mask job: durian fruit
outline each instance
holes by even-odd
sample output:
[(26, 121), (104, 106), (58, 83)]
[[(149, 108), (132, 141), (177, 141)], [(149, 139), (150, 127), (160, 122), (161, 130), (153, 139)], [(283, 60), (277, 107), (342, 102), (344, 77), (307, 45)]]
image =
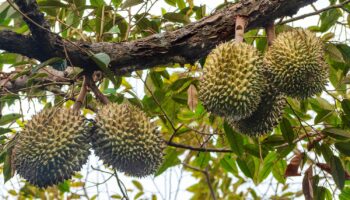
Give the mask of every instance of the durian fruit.
[(143, 111), (136, 107), (127, 103), (123, 104), (111, 104), (113, 103), (103, 106), (96, 115), (96, 129), (92, 134), (92, 140), (91, 142), (96, 155), (102, 159), (104, 163), (111, 166), (119, 171), (131, 176), (140, 177), (144, 177), (155, 173), (163, 160), (163, 150), (165, 146), (160, 133)]
[(284, 110), (286, 103), (285, 96), (281, 93), (276, 90), (273, 86), (269, 85), (264, 91), (262, 95), (261, 101), (256, 111), (254, 111), (250, 117), (240, 120), (236, 121), (234, 120), (228, 119), (229, 124), (235, 128), (239, 132), (251, 136), (258, 136), (272, 131), (274, 127), (278, 125), (278, 124), (282, 118)]
[(77, 171), (79, 171), (86, 162), (90, 153), (89, 149), (90, 147), (87, 135), (88, 131), (88, 127), (84, 118), (73, 111), (65, 108), (51, 108), (45, 109), (28, 121), (23, 130), (19, 135), (13, 150), (13, 155), (14, 165), (18, 174), (32, 184), (41, 188), (45, 188), (49, 186), (55, 185), (68, 179)]
[(245, 43), (238, 43), (231, 41), (217, 46), (207, 57), (204, 69), (204, 74), (200, 83), (200, 88), (199, 97), (202, 101), (205, 108), (214, 114), (221, 116), (227, 116), (235, 120), (237, 120), (248, 117), (257, 107), (260, 101), (260, 96), (265, 84), (262, 73), (262, 58), (258, 51), (252, 46)]
[(322, 41), (313, 33), (307, 30), (299, 29), (294, 29), (294, 30), (282, 33), (276, 38), (272, 46), (270, 47), (265, 55), (264, 62), (266, 69), (268, 80), (273, 82), (280, 91), (292, 97), (303, 99), (310, 97), (318, 93), (322, 92), (327, 82), (328, 72), (328, 68), (323, 57), (324, 55)]

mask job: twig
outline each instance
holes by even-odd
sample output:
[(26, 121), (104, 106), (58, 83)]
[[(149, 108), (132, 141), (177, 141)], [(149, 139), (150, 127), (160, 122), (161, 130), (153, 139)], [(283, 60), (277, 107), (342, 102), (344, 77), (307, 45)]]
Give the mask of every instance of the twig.
[(268, 42), (268, 46), (271, 46), (276, 37), (275, 32), (275, 27), (274, 22), (272, 22), (268, 24), (265, 29), (266, 29), (267, 40)]
[(204, 175), (210, 191), (212, 199), (215, 200), (217, 199), (215, 193), (215, 192), (211, 184), (210, 177), (208, 170), (208, 168), (207, 166), (205, 170), (204, 170), (191, 166), (185, 163), (182, 163), (184, 166), (190, 169), (203, 173), (203, 175)]
[(243, 42), (244, 35), (246, 24), (247, 26), (247, 19), (244, 17), (240, 16), (236, 16), (236, 20), (235, 33), (235, 41), (239, 43), (239, 42)]
[(347, 4), (350, 3), (350, 0), (347, 0), (339, 4), (333, 5), (327, 7), (314, 12), (305, 14), (300, 16), (283, 21), (278, 24), (284, 24), (299, 20), (304, 19), (304, 18), (320, 14), (321, 13), (332, 9), (341, 8)]
[(120, 180), (116, 171), (115, 169), (114, 171), (115, 177), (116, 177), (119, 188), (121, 191), (123, 195), (123, 199), (124, 198), (127, 200), (129, 200), (129, 198), (127, 194), (125, 186), (123, 185), (122, 184), (121, 180)]
[(186, 149), (194, 151), (205, 152), (215, 152), (230, 153), (233, 151), (228, 149), (223, 149), (207, 148), (195, 147), (181, 144), (173, 142), (170, 142), (168, 141), (166, 142), (168, 146), (172, 146), (174, 147)]
[(97, 99), (99, 99), (102, 103), (106, 105), (110, 103), (109, 99), (103, 94), (102, 93), (96, 85), (94, 81), (90, 78), (92, 77), (88, 77), (88, 84), (90, 88), (95, 95)]
[(87, 83), (86, 76), (83, 76), (83, 80), (80, 92), (78, 96), (75, 101), (74, 105), (73, 106), (73, 110), (74, 112), (78, 112), (80, 109), (83, 103), (86, 96), (88, 90), (87, 89)]

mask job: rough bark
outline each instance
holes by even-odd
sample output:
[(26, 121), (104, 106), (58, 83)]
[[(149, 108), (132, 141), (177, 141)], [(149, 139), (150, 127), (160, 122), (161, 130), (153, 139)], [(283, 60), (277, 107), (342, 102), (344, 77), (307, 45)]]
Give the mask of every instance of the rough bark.
[[(110, 68), (117, 74), (121, 74), (134, 71), (140, 69), (145, 69), (170, 63), (193, 63), (208, 54), (210, 50), (220, 43), (234, 38), (235, 18), (237, 15), (246, 16), (248, 23), (246, 30), (265, 26), (275, 19), (285, 16), (290, 16), (296, 13), (299, 9), (316, 1), (317, 0), (243, 0), (227, 8), (177, 30), (153, 35), (145, 38), (129, 42), (114, 43), (102, 42), (90, 44), (88, 43), (74, 43), (64, 40), (55, 34), (47, 34), (46, 30), (47, 26), (41, 15), (36, 12), (37, 7), (28, 5), (19, 7), (23, 12), (34, 18), (33, 20), (39, 24), (43, 25), (43, 27), (39, 27), (27, 20), (29, 24), (33, 37), (19, 35), (9, 31), (4, 31), (0, 32), (0, 49), (10, 52), (17, 53), (42, 61), (46, 60), (53, 57), (60, 57), (65, 58), (68, 54), (68, 59), (71, 65), (83, 68), (88, 71), (92, 71), (98, 68), (86, 52), (90, 51), (96, 53), (103, 52), (108, 54), (111, 58)], [(25, 0), (15, 0), (18, 4)], [(35, 1), (29, 0), (32, 5)], [(47, 50), (43, 54), (43, 49)]]

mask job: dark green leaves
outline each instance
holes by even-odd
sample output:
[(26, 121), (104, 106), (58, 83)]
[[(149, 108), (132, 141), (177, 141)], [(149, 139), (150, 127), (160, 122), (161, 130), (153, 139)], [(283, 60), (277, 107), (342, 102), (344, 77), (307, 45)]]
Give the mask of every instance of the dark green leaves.
[(345, 180), (345, 172), (341, 162), (339, 158), (335, 156), (332, 156), (330, 159), (331, 174), (335, 182), (339, 189), (343, 189), (344, 188)]
[(8, 124), (12, 122), (14, 122), (22, 116), (21, 114), (11, 113), (13, 114), (9, 114), (3, 115), (0, 119), (0, 126)]
[(229, 124), (225, 123), (224, 124), (224, 128), (226, 137), (228, 141), (233, 152), (237, 154), (235, 155), (242, 156), (243, 154), (243, 138), (240, 134), (236, 132), (231, 128)]
[(121, 6), (122, 10), (123, 9), (130, 7), (135, 6), (144, 2), (143, 0), (126, 0)]
[(190, 21), (189, 17), (185, 15), (180, 13), (169, 12), (165, 14), (164, 13), (163, 17), (168, 20), (172, 22), (176, 22), (186, 24), (190, 23)]
[(170, 148), (168, 149), (167, 150), (166, 155), (165, 155), (163, 163), (159, 168), (157, 172), (156, 171), (155, 176), (159, 176), (161, 174), (169, 168), (173, 166), (177, 165), (181, 163), (181, 161), (178, 157), (179, 153), (174, 148)]
[(293, 144), (294, 136), (294, 132), (291, 124), (287, 118), (283, 118), (280, 123), (280, 128), (283, 136), (286, 141), (288, 141), (289, 145)]
[(116, 88), (120, 86), (121, 82), (121, 79), (116, 79), (113, 72), (109, 68), (110, 59), (109, 55), (108, 55), (104, 53), (96, 53), (98, 54), (93, 54), (91, 57), (92, 59), (106, 75), (113, 83)]

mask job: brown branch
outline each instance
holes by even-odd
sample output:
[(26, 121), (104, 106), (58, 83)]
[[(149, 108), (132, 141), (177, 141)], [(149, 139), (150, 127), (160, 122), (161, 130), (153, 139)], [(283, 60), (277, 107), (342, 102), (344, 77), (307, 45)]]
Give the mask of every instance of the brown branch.
[(210, 177), (208, 170), (208, 168), (207, 166), (205, 170), (203, 170), (199, 168), (194, 167), (185, 163), (182, 163), (184, 167), (186, 167), (193, 170), (203, 173), (203, 175), (204, 175), (209, 188), (212, 199), (215, 200), (217, 199), (215, 193), (215, 192), (211, 184)]
[(173, 142), (166, 141), (167, 145), (170, 146), (176, 147), (179, 148), (186, 149), (194, 151), (205, 152), (217, 152), (228, 153), (232, 153), (232, 150), (227, 149), (223, 149), (207, 148), (195, 147), (181, 144)]
[[(41, 46), (41, 52), (46, 53), (56, 51), (57, 45), (59, 43), (61, 43), (62, 39), (61, 37), (55, 34), (50, 31), (50, 25), (46, 19), (45, 21), (44, 15), (39, 9), (38, 5), (36, 0), (12, 0), (17, 4), (18, 8), (11, 2), (11, 0), (6, 1), (17, 11), (22, 15), (23, 19), (28, 26), (32, 34), (32, 38)], [(56, 40), (57, 44), (52, 41)]]
[(235, 41), (238, 42), (243, 42), (245, 30), (247, 24), (247, 20), (246, 18), (241, 16), (237, 16), (236, 18), (235, 33)]
[(109, 104), (110, 102), (108, 98), (102, 93), (96, 85), (95, 83), (90, 76), (86, 76), (87, 82), (89, 87), (94, 94), (95, 94), (96, 98), (100, 100), (100, 102), (104, 104), (105, 105)]
[(268, 42), (268, 46), (271, 46), (276, 37), (275, 30), (275, 26), (273, 21), (272, 23), (268, 24), (265, 29), (266, 29), (267, 40)]
[[(10, 40), (5, 35), (0, 33), (0, 49), (10, 52), (17, 53), (42, 61), (48, 60), (49, 58), (56, 57), (64, 58), (69, 57), (72, 65), (80, 67), (90, 71), (98, 70), (98, 66), (90, 59), (90, 55), (85, 52), (91, 52), (96, 53), (103, 52), (109, 55), (111, 59), (110, 65), (111, 69), (119, 75), (137, 70), (151, 68), (155, 66), (164, 65), (170, 63), (194, 63), (199, 59), (204, 57), (216, 46), (220, 43), (233, 39), (235, 32), (235, 23), (232, 19), (236, 16), (244, 16), (247, 20), (247, 31), (255, 28), (264, 27), (270, 22), (278, 18), (295, 14), (299, 9), (316, 1), (317, 0), (278, 0), (274, 1), (266, 0), (245, 0), (235, 4), (200, 20), (177, 30), (170, 32), (161, 33), (137, 40), (129, 42), (114, 43), (102, 42), (92, 44), (85, 42), (72, 42), (60, 39), (58, 35), (54, 34), (50, 34), (49, 40), (51, 44), (32, 43), (28, 40), (24, 40), (22, 44), (17, 46), (17, 48), (9, 48), (8, 43), (2, 42)], [(42, 52), (42, 45), (48, 45), (54, 49), (52, 51)], [(63, 45), (67, 50), (67, 56), (64, 51)], [(25, 12), (27, 16), (31, 16), (31, 13)], [(22, 50), (24, 45), (27, 51)], [(24, 0), (16, 0), (16, 2), (20, 2)], [(28, 1), (33, 3), (33, 0)]]
[(76, 98), (75, 102), (73, 106), (73, 111), (78, 112), (80, 109), (83, 103), (85, 98), (88, 91), (88, 86), (86, 78), (86, 76), (83, 76), (83, 80), (80, 92), (77, 98)]

